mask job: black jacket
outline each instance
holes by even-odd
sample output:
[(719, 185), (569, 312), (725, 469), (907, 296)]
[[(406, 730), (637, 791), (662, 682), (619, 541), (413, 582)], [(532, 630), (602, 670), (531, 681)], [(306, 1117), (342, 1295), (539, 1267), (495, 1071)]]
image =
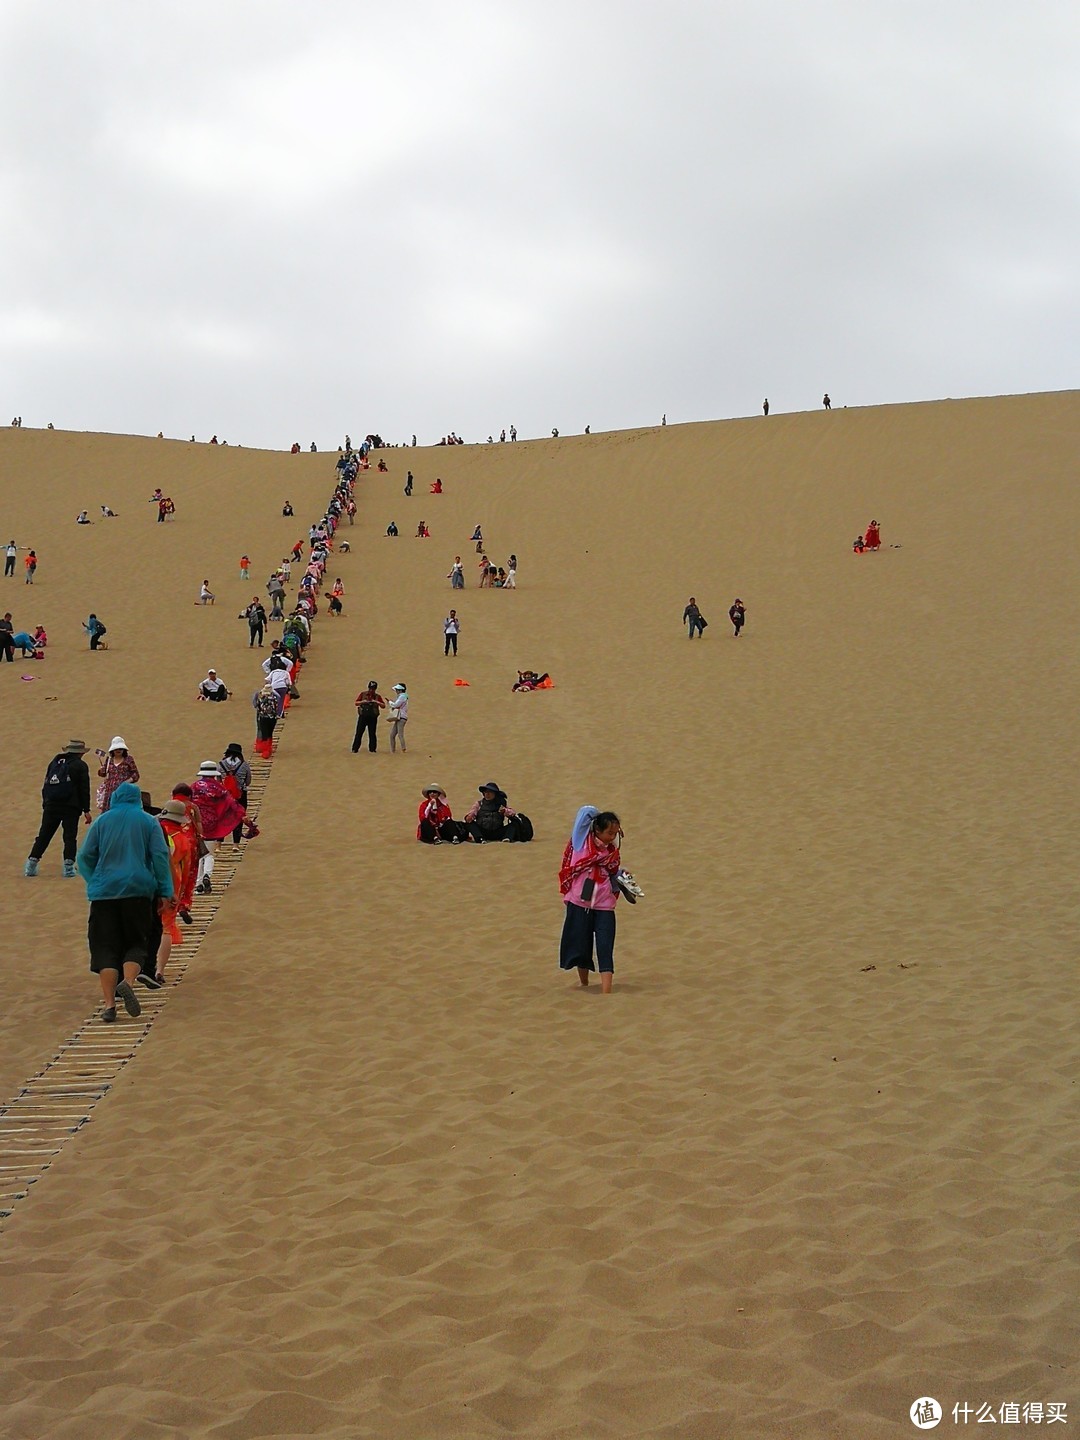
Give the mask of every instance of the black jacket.
[[(56, 809), (83, 814), (90, 812), (90, 776), (88, 768), (84, 760), (78, 756), (61, 753), (53, 758), (67, 761), (67, 769), (74, 787), (72, 797), (59, 802), (53, 802)], [(50, 805), (47, 787), (43, 787), (43, 804)]]

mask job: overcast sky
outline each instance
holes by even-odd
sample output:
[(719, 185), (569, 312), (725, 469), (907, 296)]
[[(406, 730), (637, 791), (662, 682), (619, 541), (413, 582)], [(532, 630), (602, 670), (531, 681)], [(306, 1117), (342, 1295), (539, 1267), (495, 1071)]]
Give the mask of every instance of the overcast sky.
[(515, 422), (522, 436), (614, 428), (755, 413), (767, 394), (774, 412), (815, 408), (827, 388), (836, 406), (1077, 387), (1080, 326), (1080, 7), (1072, 0), (422, 0), (405, 5), (350, 0), (0, 0), (0, 420), (21, 413), (27, 426), (221, 437), (244, 445), (337, 444), (345, 430), (430, 443), (452, 428), (474, 441)]

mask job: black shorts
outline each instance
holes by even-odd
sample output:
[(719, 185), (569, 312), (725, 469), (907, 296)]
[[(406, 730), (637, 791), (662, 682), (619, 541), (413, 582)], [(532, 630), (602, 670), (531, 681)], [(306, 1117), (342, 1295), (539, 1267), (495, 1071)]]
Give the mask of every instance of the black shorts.
[(91, 902), (88, 924), (88, 938), (91, 971), (113, 970), (122, 973), (124, 963), (135, 963), (141, 968), (147, 952), (154, 902), (148, 897), (128, 897), (119, 899), (95, 900)]

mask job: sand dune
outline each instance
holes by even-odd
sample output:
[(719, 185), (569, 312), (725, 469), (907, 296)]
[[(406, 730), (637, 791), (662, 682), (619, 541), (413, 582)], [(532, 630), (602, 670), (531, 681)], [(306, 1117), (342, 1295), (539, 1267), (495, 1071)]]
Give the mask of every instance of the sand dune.
[[(920, 1394), (954, 1402), (1075, 1401), (1075, 806), (1069, 759), (1077, 691), (1074, 548), (1080, 396), (1067, 393), (744, 420), (498, 446), (387, 452), (390, 473), (361, 478), (342, 620), (320, 619), (251, 844), (184, 979), (167, 992), (147, 1043), (0, 1230), (0, 1431), (13, 1437), (319, 1437), (430, 1440), (434, 1437), (888, 1437), (914, 1433), (907, 1407)], [(0, 667), (0, 722), (8, 757), (0, 1104), (93, 1013), (82, 885), (61, 881), (58, 840), (33, 881), (22, 879), (46, 760), (72, 735), (99, 746), (123, 732), (156, 799), (235, 738), (250, 746), (257, 660), (248, 649), (237, 560), (249, 553), (257, 588), (330, 494), (334, 458), (18, 429), (0, 432), (0, 531), (39, 550), (37, 583), (4, 580), (0, 608), (51, 633), (46, 661)], [(557, 968), (559, 858), (576, 806), (587, 801), (618, 809), (646, 900), (620, 912), (615, 993), (578, 993)], [(459, 815), (490, 776), (534, 819), (534, 845), (432, 850), (412, 840), (421, 785), (441, 782)], [(350, 754), (354, 695), (367, 678), (410, 684), (409, 754)], [(517, 593), (477, 591), (468, 536), (479, 520), (496, 563), (520, 556)], [(193, 694), (209, 663), (234, 687), (232, 705), (198, 705)], [(518, 667), (549, 669), (557, 688), (530, 696), (509, 692)], [(78, 624), (94, 608), (109, 624), (110, 651), (91, 656)], [(441, 620), (452, 603), (464, 619), (459, 658), (443, 658)], [(850, 539), (876, 515), (887, 548), (856, 559)], [(146, 499), (158, 484), (177, 499), (176, 522), (157, 526)], [(678, 620), (693, 593), (711, 625), (693, 645)], [(734, 642), (724, 612), (736, 593), (748, 604), (748, 630)], [(77, 529), (73, 516), (106, 500), (120, 517)], [(471, 588), (453, 594), (444, 577), (460, 552)], [(204, 575), (220, 598), (212, 609), (193, 605)]]

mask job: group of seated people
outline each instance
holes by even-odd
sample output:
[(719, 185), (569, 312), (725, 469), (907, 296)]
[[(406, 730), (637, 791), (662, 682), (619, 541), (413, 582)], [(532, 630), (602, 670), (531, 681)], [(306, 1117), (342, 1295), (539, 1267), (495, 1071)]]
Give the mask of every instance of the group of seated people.
[(540, 689), (553, 688), (553, 682), (546, 671), (541, 675), (531, 670), (518, 670), (518, 681), (512, 686), (512, 691), (534, 691)]
[(490, 781), (478, 787), (480, 797), (460, 822), (454, 819), (444, 789), (438, 785), (430, 785), (424, 788), (418, 814), (417, 839), (424, 844), (461, 843), (528, 842), (533, 838), (533, 827), (528, 817), (509, 807), (507, 796), (497, 782)]

